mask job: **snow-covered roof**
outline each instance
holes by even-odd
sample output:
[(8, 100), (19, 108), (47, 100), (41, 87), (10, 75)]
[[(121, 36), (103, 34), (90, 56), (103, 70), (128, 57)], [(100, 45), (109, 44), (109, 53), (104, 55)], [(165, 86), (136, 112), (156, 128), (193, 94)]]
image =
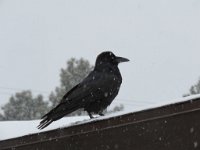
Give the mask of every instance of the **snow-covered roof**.
[(86, 123), (93, 121), (107, 119), (112, 117), (121, 115), (129, 113), (143, 110), (147, 109), (154, 108), (175, 103), (182, 102), (195, 99), (200, 98), (200, 94), (196, 95), (182, 98), (176, 100), (172, 100), (171, 103), (166, 103), (161, 102), (156, 104), (145, 106), (147, 105), (139, 107), (133, 110), (119, 112), (117, 113), (107, 115), (102, 117), (98, 117), (90, 120), (88, 116), (86, 116), (66, 117), (54, 122), (43, 130), (38, 130), (37, 127), (40, 121), (41, 120), (22, 121), (1, 121), (0, 124), (0, 140), (2, 140), (17, 137), (29, 134), (37, 133), (54, 129), (59, 128)]

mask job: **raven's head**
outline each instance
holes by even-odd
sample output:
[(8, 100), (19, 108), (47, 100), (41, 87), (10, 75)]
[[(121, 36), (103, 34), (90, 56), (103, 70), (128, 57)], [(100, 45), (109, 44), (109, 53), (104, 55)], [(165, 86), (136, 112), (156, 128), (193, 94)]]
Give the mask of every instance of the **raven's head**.
[(96, 66), (100, 65), (104, 63), (108, 64), (107, 63), (114, 65), (118, 65), (120, 63), (129, 61), (129, 59), (121, 57), (116, 56), (110, 51), (105, 51), (107, 52), (103, 52), (97, 56), (96, 62)]

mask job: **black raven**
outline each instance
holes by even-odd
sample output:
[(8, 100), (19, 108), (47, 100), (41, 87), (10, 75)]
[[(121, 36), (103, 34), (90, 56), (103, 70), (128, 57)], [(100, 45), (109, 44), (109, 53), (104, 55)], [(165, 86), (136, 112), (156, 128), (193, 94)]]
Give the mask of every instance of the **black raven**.
[(118, 67), (118, 63), (130, 61), (127, 59), (122, 57), (118, 57), (113, 54), (112, 52), (108, 51), (100, 53), (96, 60), (95, 66), (93, 71), (80, 83), (73, 87), (69, 92), (65, 94), (58, 105), (48, 113), (41, 118), (43, 119), (38, 126), (38, 129), (42, 129), (44, 128), (53, 122), (78, 109), (82, 108), (86, 111), (87, 111), (90, 118), (93, 118), (92, 114), (94, 113), (102, 116), (103, 114), (103, 110), (106, 109), (117, 95), (121, 84), (122, 82), (122, 78)]

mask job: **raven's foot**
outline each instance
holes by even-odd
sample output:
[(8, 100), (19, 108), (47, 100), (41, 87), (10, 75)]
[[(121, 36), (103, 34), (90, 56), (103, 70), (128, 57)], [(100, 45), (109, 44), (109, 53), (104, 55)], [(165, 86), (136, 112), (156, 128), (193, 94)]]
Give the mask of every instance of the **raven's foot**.
[(88, 112), (88, 114), (91, 120), (92, 119), (94, 118), (90, 112)]

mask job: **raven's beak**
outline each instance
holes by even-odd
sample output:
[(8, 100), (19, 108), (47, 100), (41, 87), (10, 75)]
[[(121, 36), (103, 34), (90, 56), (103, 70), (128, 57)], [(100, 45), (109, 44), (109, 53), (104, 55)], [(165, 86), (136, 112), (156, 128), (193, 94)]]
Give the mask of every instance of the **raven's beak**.
[(116, 57), (116, 61), (119, 63), (124, 62), (128, 62), (129, 60), (129, 59), (121, 57)]

